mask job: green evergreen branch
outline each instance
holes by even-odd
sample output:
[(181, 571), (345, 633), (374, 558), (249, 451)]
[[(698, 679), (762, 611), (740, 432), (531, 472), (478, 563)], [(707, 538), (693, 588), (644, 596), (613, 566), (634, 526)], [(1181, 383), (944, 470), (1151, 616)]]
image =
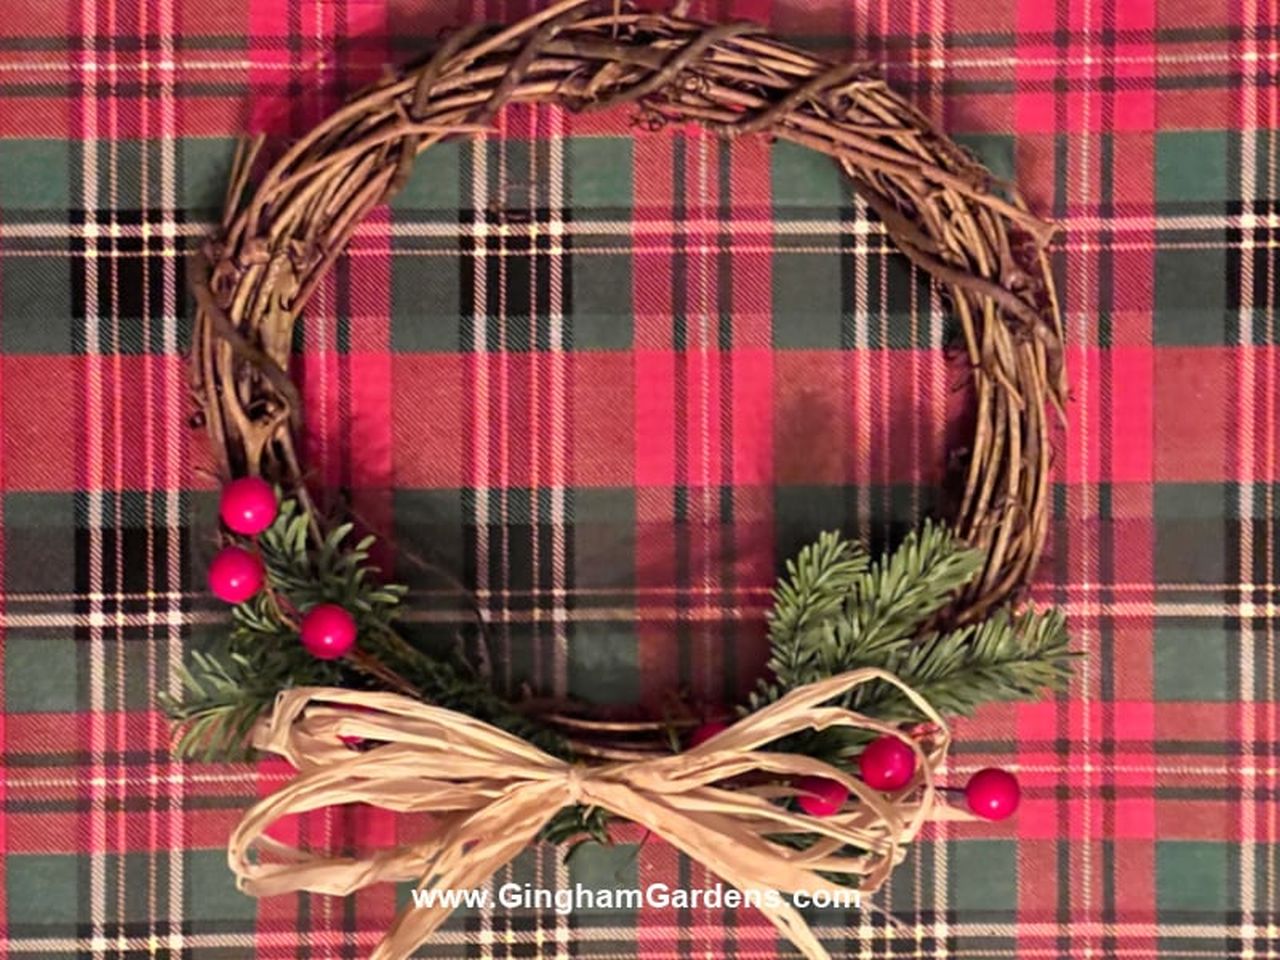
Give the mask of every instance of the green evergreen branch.
[(804, 547), (795, 559), (787, 562), (787, 577), (780, 581), (773, 593), (774, 606), (767, 617), (770, 644), (774, 652), (774, 661), (769, 665), (779, 677), (799, 673), (809, 666), (810, 646), (804, 642), (811, 630), (819, 626), (840, 610), (869, 566), (869, 561), (861, 545), (844, 540), (836, 532), (823, 532), (814, 544)]
[[(982, 570), (984, 555), (960, 541), (945, 527), (927, 522), (889, 555), (852, 573), (851, 560), (862, 555), (858, 547), (828, 533), (803, 551), (778, 585), (770, 618), (771, 678), (761, 682), (749, 700), (749, 709), (759, 709), (795, 688), (869, 665), (887, 670), (919, 692), (944, 715), (965, 715), (986, 702), (1035, 699), (1045, 690), (1058, 688), (1070, 675), (1072, 658), (1064, 621), (1059, 612), (1027, 612), (1015, 617), (1008, 609), (997, 611), (980, 624), (940, 634), (930, 628), (935, 616)], [(907, 698), (889, 684), (870, 683), (843, 697), (841, 704), (892, 724), (924, 719)], [(781, 747), (836, 762), (859, 750), (871, 736), (861, 731), (831, 731), (789, 738)]]
[(185, 696), (177, 699), (164, 692), (159, 695), (160, 704), (179, 728), (174, 750), (180, 758), (211, 760), (242, 760), (251, 753), (248, 740), (254, 722), (272, 703), (280, 688), (273, 685), (273, 679), (257, 672), (248, 658), (235, 653), (221, 660), (196, 650), (192, 655), (193, 667), (181, 666), (180, 671)]
[(869, 663), (907, 643), (981, 570), (983, 554), (960, 543), (947, 528), (927, 521), (918, 532), (910, 533), (895, 552), (871, 564), (860, 546), (825, 532), (816, 543), (803, 549), (774, 592), (774, 609), (769, 617), (771, 654), (768, 664), (773, 679), (761, 681), (750, 699), (750, 709), (758, 709), (793, 689)]
[(382, 675), (363, 668), (357, 660), (318, 661), (301, 646), (297, 633), (299, 617), (318, 603), (339, 603), (356, 618), (360, 651), (416, 691), (426, 701), (479, 718), (524, 738), (557, 755), (567, 755), (563, 739), (511, 705), (459, 660), (438, 658), (418, 649), (398, 633), (394, 626), (407, 587), (380, 582), (378, 571), (368, 560), (373, 536), (349, 545), (352, 526), (346, 523), (331, 531), (317, 550), (308, 539), (309, 518), (292, 499), (282, 501), (276, 520), (256, 541), (266, 569), (266, 588), (252, 599), (233, 608), (229, 645), (226, 653), (193, 652), (191, 667), (183, 667), (184, 698), (162, 697), (160, 702), (179, 730), (175, 749), (179, 756), (206, 759), (243, 759), (251, 753), (245, 742), (255, 719), (271, 706), (279, 690), (302, 685), (336, 686), (357, 689), (386, 689)]
[(920, 530), (908, 534), (900, 546), (887, 558), (876, 562), (854, 585), (834, 632), (835, 641), (827, 655), (826, 666), (839, 668), (855, 656), (862, 659), (876, 656), (880, 651), (913, 636), (965, 586), (981, 571), (984, 554), (959, 542), (947, 527), (926, 521)]
[[(907, 683), (945, 716), (966, 716), (985, 703), (1038, 699), (1044, 691), (1062, 689), (1072, 675), (1071, 662), (1079, 655), (1070, 651), (1065, 619), (1059, 610), (1027, 611), (1015, 616), (1006, 608), (997, 611), (980, 624), (936, 636), (884, 658), (883, 667)], [(921, 719), (920, 714), (898, 690), (886, 684), (871, 684), (860, 690), (854, 707), (879, 719), (894, 723)]]

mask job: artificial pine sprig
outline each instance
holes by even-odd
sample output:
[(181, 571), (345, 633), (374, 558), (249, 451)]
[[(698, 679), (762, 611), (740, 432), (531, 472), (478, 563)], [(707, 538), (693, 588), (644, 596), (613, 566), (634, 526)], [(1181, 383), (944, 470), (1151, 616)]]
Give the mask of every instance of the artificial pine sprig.
[(309, 537), (309, 516), (298, 508), (297, 500), (287, 499), (282, 502), (275, 522), (259, 536), (258, 547), (268, 571), (270, 584), (277, 593), (285, 595), (300, 611), (322, 602), (336, 603), (351, 611), (365, 625), (372, 623), (389, 624), (397, 615), (399, 605), (407, 593), (407, 586), (379, 583), (376, 569), (368, 560), (375, 537), (369, 534), (353, 545), (348, 540), (354, 528), (352, 523), (344, 523), (331, 530), (318, 549), (312, 549)]
[(820, 673), (821, 645), (816, 642), (817, 634), (841, 610), (860, 579), (866, 574), (870, 561), (861, 545), (845, 540), (833, 532), (823, 532), (815, 543), (802, 548), (797, 557), (786, 564), (787, 576), (780, 580), (773, 594), (773, 606), (767, 617), (771, 656), (767, 665), (777, 682), (790, 688), (796, 686), (795, 678)]
[(984, 557), (981, 551), (962, 545), (948, 528), (927, 520), (918, 532), (909, 533), (896, 551), (873, 564), (867, 572), (856, 580), (844, 603), (844, 616), (827, 621), (833, 628), (826, 648), (824, 665), (829, 672), (839, 672), (852, 657), (863, 659), (874, 657), (883, 648), (910, 634), (950, 602), (958, 590), (969, 583), (982, 568)]
[(248, 746), (249, 735), (256, 720), (273, 702), (280, 688), (274, 685), (274, 678), (259, 672), (249, 658), (234, 652), (220, 659), (197, 650), (192, 655), (193, 666), (179, 668), (185, 695), (179, 699), (162, 692), (159, 701), (179, 730), (174, 749), (177, 756), (190, 759), (213, 760), (245, 760), (251, 752)]
[[(186, 758), (241, 759), (251, 754), (245, 743), (253, 721), (270, 706), (279, 690), (302, 685), (336, 686), (357, 689), (396, 689), (499, 726), (561, 756), (566, 750), (560, 737), (513, 707), (459, 661), (421, 651), (394, 629), (406, 586), (382, 583), (369, 557), (373, 536), (349, 545), (352, 526), (346, 523), (333, 530), (318, 549), (308, 539), (309, 518), (294, 499), (285, 499), (273, 524), (259, 535), (256, 545), (266, 567), (266, 588), (250, 600), (233, 607), (231, 636), (225, 652), (194, 652), (191, 665), (183, 668), (184, 697), (161, 696), (161, 705), (178, 726), (177, 754)], [(322, 661), (307, 652), (298, 639), (299, 616), (320, 602), (341, 604), (357, 621), (360, 657)]]
[[(897, 676), (946, 715), (965, 715), (986, 702), (1036, 699), (1044, 690), (1057, 688), (1069, 678), (1071, 660), (1064, 620), (1058, 611), (1013, 613), (1003, 608), (979, 624), (940, 633), (931, 628), (932, 620), (982, 570), (984, 554), (958, 540), (947, 528), (927, 521), (919, 531), (908, 535), (896, 551), (874, 563), (867, 563), (860, 547), (828, 532), (803, 550), (777, 585), (769, 621), (771, 679), (761, 681), (748, 702), (756, 710), (796, 688), (858, 667), (881, 667)], [(867, 684), (845, 699), (844, 705), (892, 724), (922, 719), (907, 699), (887, 684)], [(785, 747), (835, 760), (861, 748), (864, 737), (826, 734), (792, 738)]]
[(861, 546), (830, 532), (823, 533), (815, 543), (802, 549), (773, 592), (773, 608), (768, 616), (771, 679), (761, 681), (750, 699), (750, 709), (758, 709), (794, 688), (864, 665), (897, 642), (913, 637), (923, 623), (940, 610), (981, 568), (982, 554), (959, 543), (948, 529), (927, 521), (919, 531), (910, 533), (895, 552), (872, 563)]
[[(901, 677), (944, 715), (968, 715), (985, 703), (1037, 699), (1045, 689), (1057, 689), (1069, 680), (1074, 653), (1069, 650), (1065, 620), (1059, 610), (1029, 611), (1016, 615), (1003, 608), (981, 623), (942, 634), (931, 634), (919, 642), (901, 646), (871, 665), (880, 666)], [(908, 722), (919, 717), (901, 692), (885, 684), (869, 684), (857, 691), (854, 708), (891, 723)]]

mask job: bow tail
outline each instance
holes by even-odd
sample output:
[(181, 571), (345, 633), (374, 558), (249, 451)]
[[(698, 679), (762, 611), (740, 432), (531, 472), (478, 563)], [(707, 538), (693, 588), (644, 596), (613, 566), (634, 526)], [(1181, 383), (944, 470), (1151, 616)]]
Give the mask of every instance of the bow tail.
[[(774, 852), (763, 849), (758, 836), (730, 817), (702, 814), (695, 818), (660, 799), (625, 788), (618, 790), (610, 784), (592, 784), (591, 799), (626, 819), (640, 823), (740, 891), (776, 889), (788, 893), (800, 890), (843, 890), (799, 862), (779, 858)], [(763, 896), (758, 908), (808, 960), (830, 960), (830, 956), (800, 914), (785, 898), (773, 905)]]
[(498, 871), (528, 846), (564, 803), (563, 787), (553, 782), (534, 782), (521, 785), (452, 826), (440, 836), (433, 856), (428, 860), (413, 904), (403, 909), (368, 960), (404, 960), (437, 930), (461, 903), (441, 895), (479, 889)]

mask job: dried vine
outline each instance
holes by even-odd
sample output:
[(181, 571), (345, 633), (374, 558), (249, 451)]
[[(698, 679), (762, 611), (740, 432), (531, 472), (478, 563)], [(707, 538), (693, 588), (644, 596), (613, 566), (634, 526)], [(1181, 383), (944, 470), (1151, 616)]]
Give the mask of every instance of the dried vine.
[(225, 475), (264, 474), (310, 506), (296, 444), (301, 415), (298, 395), (288, 373), (294, 323), (364, 217), (403, 186), (416, 157), (447, 137), (483, 132), (497, 112), (510, 103), (552, 103), (574, 111), (630, 106), (657, 120), (697, 120), (729, 137), (765, 134), (832, 155), (905, 256), (948, 289), (972, 372), (975, 412), (962, 500), (953, 522), (957, 533), (984, 552), (987, 563), (954, 611), (958, 622), (978, 620), (1025, 585), (1043, 549), (1047, 527), (1050, 461), (1047, 406), (1061, 407), (1065, 390), (1059, 310), (1046, 254), (1053, 227), (1031, 214), (1013, 186), (1003, 184), (884, 83), (867, 63), (831, 64), (770, 37), (753, 23), (710, 24), (588, 0), (564, 0), (507, 28), (469, 27), (451, 36), (426, 62), (359, 95), (293, 145), (248, 189), (262, 140), (243, 145), (236, 158), (220, 230), (205, 248), (197, 288), (192, 381), (214, 449)]

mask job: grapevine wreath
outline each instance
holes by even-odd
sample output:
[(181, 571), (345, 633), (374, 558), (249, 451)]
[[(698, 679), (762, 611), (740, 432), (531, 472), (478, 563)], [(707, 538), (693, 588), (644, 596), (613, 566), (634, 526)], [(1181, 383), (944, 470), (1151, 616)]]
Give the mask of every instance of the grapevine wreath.
[[(1017, 781), (1003, 769), (981, 770), (964, 789), (967, 808), (947, 804), (934, 780), (950, 741), (945, 719), (993, 700), (1032, 699), (1069, 676), (1070, 658), (1062, 616), (1019, 603), (1046, 540), (1051, 455), (1046, 408), (1063, 403), (1062, 329), (1046, 249), (1053, 229), (862, 63), (832, 64), (780, 42), (752, 23), (708, 24), (615, 4), (564, 0), (509, 27), (469, 26), (450, 36), (426, 61), (359, 94), (261, 171), (259, 139), (238, 150), (222, 221), (197, 274), (192, 376), (203, 422), (222, 473), (223, 546), (209, 567), (210, 588), (235, 607), (226, 649), (194, 653), (180, 698), (166, 698), (182, 755), (235, 757), (256, 748), (288, 759), (298, 776), (245, 814), (229, 841), (229, 862), (243, 890), (256, 896), (300, 890), (342, 895), (377, 882), (415, 880), (424, 888), (478, 887), (534, 840), (607, 842), (610, 818), (640, 823), (740, 889), (876, 891), (927, 820), (1007, 816), (1017, 804)], [(642, 127), (697, 120), (727, 137), (773, 136), (831, 155), (903, 254), (948, 290), (974, 386), (974, 421), (959, 507), (948, 525), (928, 523), (879, 560), (836, 534), (824, 534), (787, 565), (768, 618), (769, 671), (733, 721), (700, 723), (696, 714), (623, 720), (497, 690), (475, 652), (427, 650), (395, 627), (406, 588), (382, 582), (368, 559), (372, 536), (352, 543), (352, 523), (322, 515), (308, 490), (299, 453), (300, 397), (289, 375), (294, 324), (365, 215), (403, 186), (416, 157), (444, 138), (479, 133), (509, 103), (556, 105), (572, 112), (627, 107)], [(432, 815), (426, 837), (406, 847), (343, 855), (296, 848), (273, 837), (269, 826), (286, 815), (352, 802)], [(402, 912), (375, 952), (378, 958), (406, 957), (445, 920), (444, 904)], [(791, 905), (765, 901), (760, 908), (808, 958), (828, 955)]]

